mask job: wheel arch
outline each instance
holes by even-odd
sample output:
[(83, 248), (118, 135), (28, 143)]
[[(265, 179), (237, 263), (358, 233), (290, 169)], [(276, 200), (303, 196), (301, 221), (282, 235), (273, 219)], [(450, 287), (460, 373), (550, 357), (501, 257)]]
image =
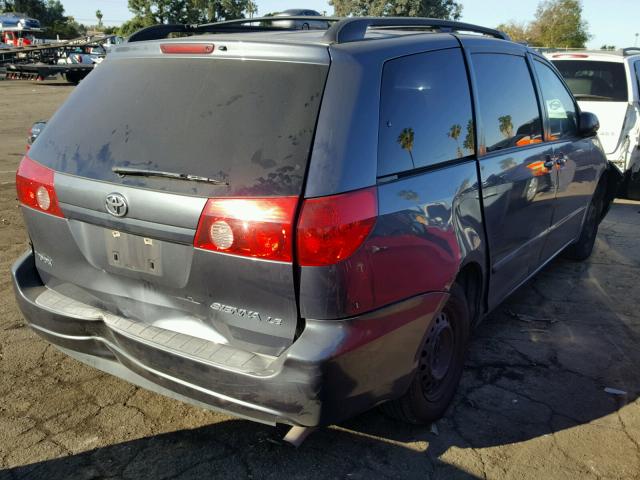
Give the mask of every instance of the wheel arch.
[(471, 326), (477, 325), (482, 317), (485, 305), (484, 299), (486, 291), (485, 275), (481, 264), (475, 260), (469, 260), (462, 265), (454, 281), (463, 288), (470, 310)]

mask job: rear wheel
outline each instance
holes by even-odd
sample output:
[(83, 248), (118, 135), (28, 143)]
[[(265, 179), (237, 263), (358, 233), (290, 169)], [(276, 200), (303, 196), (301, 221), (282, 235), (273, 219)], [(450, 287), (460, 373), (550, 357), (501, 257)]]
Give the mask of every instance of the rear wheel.
[(303, 29), (301, 30), (309, 30), (310, 27), (308, 23), (303, 23), (301, 28)]
[(579, 261), (583, 261), (589, 258), (593, 250), (603, 209), (604, 197), (604, 192), (603, 183), (599, 184), (589, 205), (580, 235), (577, 241), (567, 247), (563, 255), (572, 260)]
[(458, 284), (454, 284), (450, 292), (450, 297), (443, 309), (433, 321), (422, 346), (418, 368), (408, 391), (403, 397), (383, 404), (381, 408), (387, 414), (396, 419), (410, 423), (418, 424), (429, 423), (438, 419), (444, 414), (454, 395), (461, 377), (470, 331), (470, 315), (465, 292)]
[(78, 72), (69, 72), (65, 73), (65, 79), (70, 83), (74, 85), (77, 85), (80, 81), (81, 80), (80, 76)]
[(629, 172), (626, 179), (625, 184), (624, 182), (623, 196), (628, 199), (635, 200), (640, 200), (640, 172), (633, 173)]

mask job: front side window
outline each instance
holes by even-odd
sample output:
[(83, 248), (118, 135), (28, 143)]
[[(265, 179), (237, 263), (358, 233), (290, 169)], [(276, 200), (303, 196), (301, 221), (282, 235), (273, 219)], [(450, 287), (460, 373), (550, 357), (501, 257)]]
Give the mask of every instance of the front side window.
[(482, 120), (486, 152), (491, 152), (514, 147), (521, 147), (542, 142), (542, 129), (537, 101), (530, 73), (524, 57), (504, 54), (482, 54), (473, 54), (472, 60), (476, 76), (480, 114)]
[(387, 62), (383, 70), (379, 135), (379, 175), (387, 175), (469, 156), (475, 153), (474, 128), (468, 80), (463, 58), (459, 49), (449, 49), (403, 57)]
[(554, 71), (542, 62), (535, 60), (534, 65), (537, 74), (548, 119), (550, 131), (550, 140), (556, 140), (574, 137), (577, 133), (577, 117), (575, 105), (573, 99), (563, 84)]

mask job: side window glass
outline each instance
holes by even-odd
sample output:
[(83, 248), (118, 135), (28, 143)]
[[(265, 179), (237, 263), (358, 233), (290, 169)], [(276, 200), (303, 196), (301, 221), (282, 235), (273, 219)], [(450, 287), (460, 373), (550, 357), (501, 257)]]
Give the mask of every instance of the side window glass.
[(472, 60), (476, 77), (480, 115), (483, 126), (486, 153), (508, 148), (521, 147), (542, 142), (542, 127), (539, 109), (529, 69), (524, 57), (504, 54), (482, 54), (473, 54)]
[(383, 70), (379, 129), (378, 172), (381, 176), (448, 161), (473, 155), (475, 151), (474, 128), (468, 80), (463, 58), (459, 48), (406, 56), (387, 62)]
[(636, 61), (635, 64), (635, 71), (638, 88), (638, 94), (640, 97), (640, 61)]
[(574, 137), (577, 133), (577, 114), (575, 104), (572, 97), (554, 71), (542, 62), (535, 60), (534, 64), (542, 93), (543, 101), (549, 121), (550, 129), (550, 140), (556, 140)]

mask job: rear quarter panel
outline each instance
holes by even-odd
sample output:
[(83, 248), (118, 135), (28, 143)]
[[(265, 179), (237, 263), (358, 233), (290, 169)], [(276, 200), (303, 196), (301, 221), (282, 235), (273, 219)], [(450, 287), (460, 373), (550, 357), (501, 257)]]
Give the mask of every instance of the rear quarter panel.
[(302, 267), (300, 293), (301, 315), (306, 318), (333, 319), (354, 315), (387, 305), (427, 292), (448, 290), (462, 266), (469, 262), (475, 262), (484, 270), (485, 261), (483, 225), (475, 159), (462, 163), (378, 185), (379, 217), (373, 230), (365, 242), (356, 253), (339, 264), (328, 267)]

